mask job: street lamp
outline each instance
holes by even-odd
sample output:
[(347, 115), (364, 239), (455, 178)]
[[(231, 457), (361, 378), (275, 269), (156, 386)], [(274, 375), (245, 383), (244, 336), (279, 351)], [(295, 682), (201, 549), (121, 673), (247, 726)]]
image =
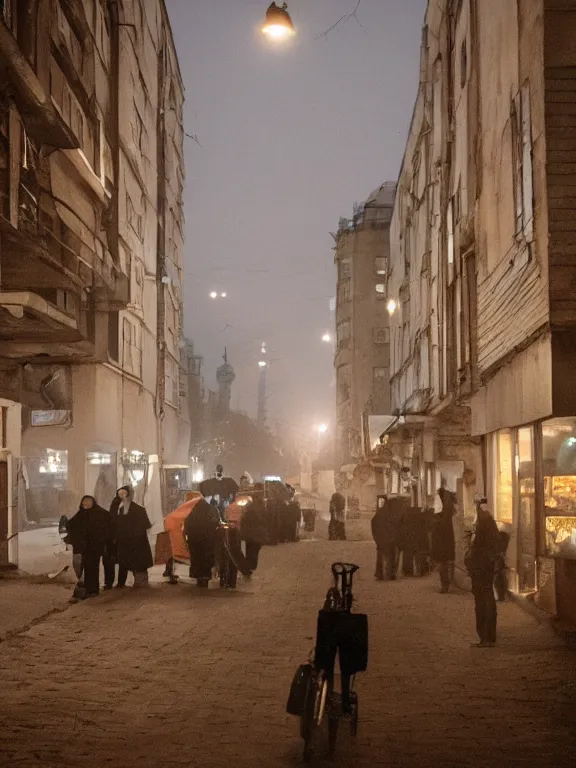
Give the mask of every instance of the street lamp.
[(322, 337), (322, 341), (325, 343), (330, 343), (332, 340), (332, 338), (330, 334), (329, 333), (325, 333)]
[(387, 303), (387, 310), (390, 316), (393, 315), (397, 308), (397, 303), (394, 299), (390, 299)]
[(258, 364), (260, 368), (264, 368), (267, 367), (267, 363), (265, 361), (261, 360)]
[(266, 18), (262, 30), (266, 35), (272, 39), (277, 40), (285, 39), (295, 35), (295, 29), (292, 21), (287, 9), (287, 4), (284, 2), (280, 7), (273, 1), (266, 11)]
[(210, 294), (210, 298), (212, 299), (216, 299), (218, 296), (217, 292), (216, 291), (212, 291)]
[(323, 424), (325, 423), (318, 425), (317, 429), (320, 434), (324, 434), (328, 431), (328, 427), (327, 424)]

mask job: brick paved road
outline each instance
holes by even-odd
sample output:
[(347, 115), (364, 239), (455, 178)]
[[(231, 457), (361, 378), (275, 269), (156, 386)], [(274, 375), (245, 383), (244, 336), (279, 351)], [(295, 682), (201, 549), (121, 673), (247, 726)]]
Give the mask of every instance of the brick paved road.
[(428, 768), (459, 766), (531, 766), (535, 768), (574, 766), (576, 731), (576, 669), (574, 653), (563, 647), (544, 628), (510, 603), (501, 610), (501, 646), (493, 650), (472, 650), (472, 604), (469, 594), (438, 595), (434, 580), (375, 583), (372, 578), (372, 544), (310, 541), (264, 550), (259, 579), (233, 593), (200, 593), (189, 585), (153, 587), (147, 594), (112, 593), (54, 616), (24, 634), (0, 644), (0, 766), (151, 768), (282, 768), (300, 764), (296, 723), (283, 712), (292, 672), (310, 649), (316, 610), (325, 592), (329, 562), (341, 556), (363, 565), (357, 587), (358, 607), (371, 616), (371, 657), (369, 671), (360, 682), (361, 724), (357, 745), (342, 744), (338, 766)]

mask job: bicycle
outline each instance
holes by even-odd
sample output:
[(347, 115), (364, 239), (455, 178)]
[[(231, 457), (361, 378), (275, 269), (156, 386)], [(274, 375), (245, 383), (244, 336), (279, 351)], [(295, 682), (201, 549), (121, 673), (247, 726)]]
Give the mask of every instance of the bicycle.
[[(323, 608), (318, 616), (316, 645), (308, 664), (301, 667), (298, 674), (302, 676), (301, 689), (306, 689), (301, 702), (295, 706), (289, 702), (288, 711), (300, 716), (300, 733), (304, 743), (303, 759), (309, 763), (314, 757), (317, 738), (323, 727), (326, 716), (328, 720), (328, 752), (330, 759), (334, 756), (340, 719), (346, 718), (349, 722), (351, 736), (356, 737), (358, 725), (358, 697), (354, 689), (356, 671), (365, 671), (367, 664), (367, 617), (363, 614), (351, 614), (354, 600), (352, 589), (353, 576), (360, 566), (344, 563), (334, 563), (331, 568), (335, 584), (327, 592)], [(335, 665), (337, 653), (339, 658), (341, 684), (339, 692), (335, 690)]]

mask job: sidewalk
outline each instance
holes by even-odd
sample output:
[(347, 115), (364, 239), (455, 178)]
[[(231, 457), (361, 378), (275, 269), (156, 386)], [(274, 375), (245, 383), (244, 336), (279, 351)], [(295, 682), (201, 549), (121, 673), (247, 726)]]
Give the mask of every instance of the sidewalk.
[(60, 584), (35, 583), (26, 579), (12, 578), (0, 578), (0, 641), (4, 640), (11, 635), (25, 629), (54, 612), (67, 609), (72, 592), (71, 586)]

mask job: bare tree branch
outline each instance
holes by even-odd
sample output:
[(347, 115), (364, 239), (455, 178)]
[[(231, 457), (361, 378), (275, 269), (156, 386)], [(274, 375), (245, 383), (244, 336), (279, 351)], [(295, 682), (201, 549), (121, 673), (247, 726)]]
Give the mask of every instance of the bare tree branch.
[(360, 27), (364, 28), (357, 15), (361, 0), (357, 0), (355, 7), (352, 11), (342, 16), (331, 26), (326, 30), (315, 37), (316, 40), (323, 38), (327, 41), (329, 34), (338, 28), (343, 26), (353, 19)]
[(196, 143), (197, 143), (200, 148), (201, 146), (201, 145), (197, 136), (198, 135), (193, 135), (186, 132), (184, 134), (187, 138), (191, 139)]

